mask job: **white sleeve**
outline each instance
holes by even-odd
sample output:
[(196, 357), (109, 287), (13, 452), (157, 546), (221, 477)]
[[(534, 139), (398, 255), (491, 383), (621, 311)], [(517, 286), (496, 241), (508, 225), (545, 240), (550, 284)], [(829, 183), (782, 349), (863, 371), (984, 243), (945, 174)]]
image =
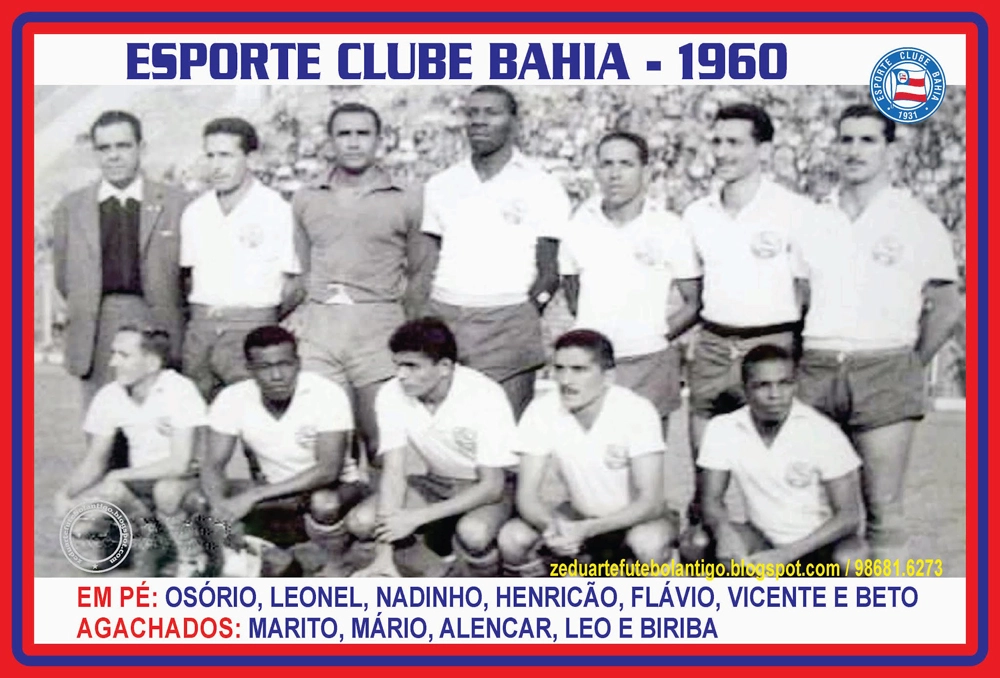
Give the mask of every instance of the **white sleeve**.
[(276, 194), (275, 218), (279, 239), (276, 244), (280, 253), (278, 261), (282, 273), (297, 275), (303, 272), (295, 246), (295, 223), (292, 205)]
[(549, 455), (552, 449), (547, 432), (549, 428), (546, 424), (543, 399), (536, 398), (528, 407), (523, 414), (517, 427), (517, 439), (516, 448), (519, 453), (542, 456)]
[(478, 443), (476, 453), (476, 466), (496, 468), (514, 467), (519, 463), (513, 451), (517, 441), (517, 429), (512, 409), (504, 391), (498, 386), (495, 392), (484, 398), (479, 410)]
[(173, 426), (181, 428), (196, 428), (207, 424), (207, 407), (203, 398), (194, 383), (183, 377), (178, 377), (177, 398), (171, 413), (171, 422)]
[(210, 428), (218, 433), (235, 436), (241, 435), (242, 425), (240, 414), (242, 409), (239, 402), (239, 383), (225, 389), (217, 396), (210, 406), (208, 416)]
[(651, 402), (640, 396), (636, 396), (636, 403), (629, 406), (629, 431), (628, 454), (632, 458), (655, 452), (664, 452), (666, 447), (662, 432), (662, 422), (659, 414)]
[(694, 257), (694, 266), (692, 269), (693, 275), (690, 277), (702, 277), (704, 273), (704, 261), (700, 250), (697, 232), (697, 222), (696, 209), (695, 205), (691, 205), (685, 210), (681, 220), (681, 224), (690, 240)]
[(197, 241), (197, 230), (192, 213), (197, 202), (193, 202), (184, 209), (180, 222), (180, 258), (179, 265), (183, 268), (190, 268), (195, 267), (197, 254), (200, 248)]
[(732, 465), (725, 439), (723, 420), (716, 418), (709, 421), (704, 431), (697, 461), (697, 466), (702, 468), (723, 471), (731, 471)]
[(119, 427), (120, 423), (116, 415), (119, 409), (115, 406), (113, 392), (110, 388), (106, 386), (97, 392), (88, 409), (83, 425), (83, 430), (86, 434), (105, 436), (114, 434)]
[(355, 427), (351, 405), (348, 397), (343, 388), (336, 383), (320, 377), (316, 377), (323, 380), (320, 390), (321, 396), (315, 402), (315, 410), (313, 414), (318, 432), (353, 431)]
[(375, 401), (375, 409), (376, 419), (379, 435), (379, 455), (387, 451), (406, 447), (408, 440), (405, 425), (405, 415), (402, 410), (402, 403), (398, 393), (399, 385), (395, 380), (390, 380), (381, 387)]
[(535, 189), (540, 191), (537, 200), (535, 225), (537, 238), (549, 238), (560, 240), (564, 238), (566, 233), (571, 211), (571, 204), (568, 196), (560, 181), (555, 177), (545, 172), (539, 180), (539, 186)]

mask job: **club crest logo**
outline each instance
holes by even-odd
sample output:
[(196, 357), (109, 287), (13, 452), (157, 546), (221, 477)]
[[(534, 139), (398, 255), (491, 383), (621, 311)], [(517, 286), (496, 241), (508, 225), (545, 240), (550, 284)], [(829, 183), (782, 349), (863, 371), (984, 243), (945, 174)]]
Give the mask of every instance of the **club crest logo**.
[(477, 441), (477, 435), (475, 430), (465, 427), (456, 427), (453, 431), (453, 440), (458, 450), (465, 456), (471, 459), (476, 457)]
[(784, 241), (780, 233), (769, 231), (763, 231), (754, 235), (750, 247), (754, 256), (760, 259), (768, 259), (773, 258), (782, 252), (784, 248)]
[(945, 75), (939, 62), (927, 52), (913, 48), (899, 48), (888, 53), (875, 65), (870, 78), (870, 89), (873, 103), (885, 116), (897, 122), (909, 124), (919, 122), (931, 116), (940, 106), (944, 99), (946, 87)]
[(893, 266), (901, 259), (904, 249), (902, 243), (892, 236), (886, 236), (878, 241), (872, 251), (872, 257), (874, 261), (884, 266)]

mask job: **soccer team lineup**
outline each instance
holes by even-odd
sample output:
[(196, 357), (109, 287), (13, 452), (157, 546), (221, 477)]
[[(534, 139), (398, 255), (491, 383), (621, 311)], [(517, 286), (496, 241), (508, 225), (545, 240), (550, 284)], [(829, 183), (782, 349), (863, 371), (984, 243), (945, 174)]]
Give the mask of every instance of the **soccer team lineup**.
[[(58, 423), (65, 446), (56, 481), (46, 481), (44, 531), (58, 534), (59, 558), (83, 572), (144, 579), (142, 604), (134, 586), (109, 579), (78, 590), (77, 607), (191, 607), (218, 608), (345, 607), (348, 617), (82, 618), (75, 638), (395, 638), (718, 638), (711, 612), (725, 607), (914, 607), (915, 582), (877, 583), (878, 578), (937, 578), (964, 572), (964, 543), (928, 552), (953, 522), (915, 543), (909, 505), (937, 494), (913, 460), (923, 460), (943, 372), (965, 392), (965, 87), (946, 87), (942, 66), (920, 49), (892, 51), (871, 68), (872, 86), (767, 86), (788, 70), (784, 43), (685, 43), (676, 58), (685, 79), (757, 79), (753, 85), (647, 86), (450, 85), (440, 92), (398, 84), (271, 88), (252, 106), (223, 106), (171, 119), (145, 101), (80, 92), (75, 114), (51, 112), (91, 161), (50, 201), (36, 199), (36, 238), (51, 280), (43, 331), (55, 364), (36, 365), (36, 381), (67, 400)], [(196, 69), (269, 70), (267, 43), (208, 49), (199, 43), (129, 43), (128, 78), (169, 79)], [(544, 583), (483, 588), (454, 581), (445, 586), (225, 586), (227, 578), (550, 578)], [(639, 609), (648, 617), (521, 619), (492, 612), (517, 605), (518, 596), (539, 598), (535, 607)], [(490, 67), (494, 82), (554, 62), (497, 49)], [(410, 68), (460, 72), (462, 50), (420, 46)], [(480, 618), (393, 617), (392, 608), (456, 606), (485, 612)], [(281, 69), (315, 67), (311, 43), (280, 44)], [(595, 73), (627, 68), (607, 45), (574, 66)], [(165, 169), (153, 160), (181, 138), (198, 158)], [(46, 99), (79, 95), (36, 87), (36, 123), (47, 120)], [(654, 617), (666, 596), (691, 617)], [(872, 579), (834, 588), (816, 577)], [(199, 578), (196, 586), (160, 581), (156, 577)], [(292, 588), (314, 598), (286, 606)], [(357, 63), (367, 46), (344, 43)]]

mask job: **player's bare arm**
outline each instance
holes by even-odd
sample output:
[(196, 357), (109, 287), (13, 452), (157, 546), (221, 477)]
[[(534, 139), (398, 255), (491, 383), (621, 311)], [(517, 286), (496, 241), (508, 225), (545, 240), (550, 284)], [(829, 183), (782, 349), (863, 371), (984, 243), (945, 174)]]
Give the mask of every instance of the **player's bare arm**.
[(317, 435), (316, 446), (317, 463), (309, 469), (280, 482), (257, 485), (245, 493), (257, 503), (290, 495), (298, 494), (322, 488), (332, 484), (339, 478), (347, 448), (349, 437), (348, 432), (337, 431), (333, 432), (322, 432)]
[(748, 550), (742, 538), (731, 526), (724, 502), (725, 493), (729, 485), (731, 475), (729, 471), (701, 468), (699, 479), (702, 496), (702, 513), (705, 524), (712, 531), (716, 544), (716, 555), (718, 559), (741, 558), (748, 556)]
[(559, 241), (553, 238), (541, 237), (536, 241), (536, 266), (537, 272), (536, 277), (529, 290), (529, 298), (541, 313), (559, 287), (558, 254)]
[(673, 284), (682, 298), (682, 306), (669, 315), (668, 322), (668, 341), (672, 341), (686, 332), (698, 322), (702, 306), (702, 278), (693, 278), (674, 280)]
[(860, 483), (858, 470), (854, 470), (840, 477), (822, 483), (833, 511), (832, 517), (803, 539), (772, 549), (752, 554), (749, 560), (757, 562), (793, 563), (806, 555), (856, 533), (861, 525), (861, 509), (858, 499), (860, 495)]
[(925, 284), (923, 292), (924, 305), (920, 321), (920, 332), (916, 347), (917, 352), (923, 364), (928, 364), (944, 344), (952, 335), (956, 328), (962, 321), (965, 314), (965, 308), (956, 282), (933, 280)]
[(98, 484), (106, 474), (115, 436), (111, 435), (93, 435), (89, 437), (87, 452), (74, 471), (70, 474), (68, 482), (57, 492), (55, 500), (57, 513), (65, 513), (66, 505), (82, 492)]

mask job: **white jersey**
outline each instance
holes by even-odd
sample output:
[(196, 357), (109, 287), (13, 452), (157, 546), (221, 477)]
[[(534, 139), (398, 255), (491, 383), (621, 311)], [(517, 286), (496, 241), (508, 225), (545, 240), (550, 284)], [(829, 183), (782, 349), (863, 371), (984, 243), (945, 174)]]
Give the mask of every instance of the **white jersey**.
[[(242, 439), (254, 452), (264, 478), (271, 484), (282, 482), (314, 467), (317, 462), (315, 447), (318, 434), (328, 432), (351, 432), (354, 428), (351, 406), (347, 395), (339, 385), (317, 374), (300, 371), (292, 400), (283, 415), (276, 418), (264, 407), (259, 387), (254, 380), (248, 379), (225, 388), (217, 397), (210, 408), (209, 420), (212, 430)], [(346, 449), (340, 482), (355, 482), (360, 479), (356, 463)]]

